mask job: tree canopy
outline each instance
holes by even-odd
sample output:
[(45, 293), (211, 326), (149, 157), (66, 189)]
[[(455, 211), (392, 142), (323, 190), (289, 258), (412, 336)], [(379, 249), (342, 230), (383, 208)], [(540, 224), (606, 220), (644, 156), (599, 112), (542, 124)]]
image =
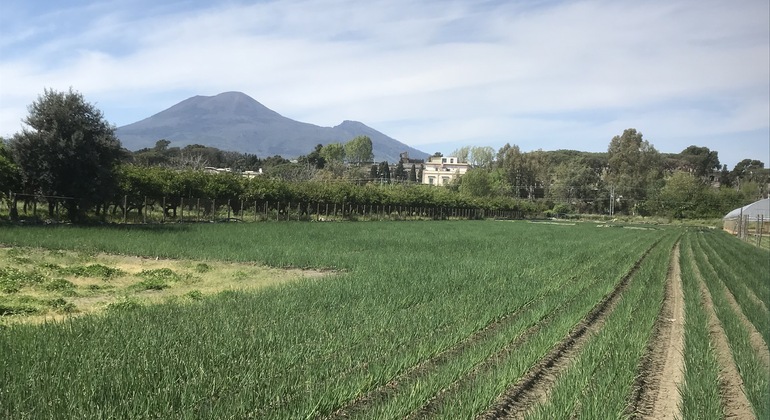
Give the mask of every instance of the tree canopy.
[(345, 144), (345, 154), (347, 158), (351, 163), (360, 164), (364, 162), (369, 162), (373, 160), (373, 147), (371, 139), (367, 136), (357, 136)]
[(110, 198), (115, 186), (114, 168), (122, 156), (120, 141), (114, 136), (114, 128), (104, 118), (100, 110), (86, 101), (81, 94), (72, 90), (61, 92), (47, 89), (28, 108), (29, 114), (23, 121), (26, 125), (20, 133), (15, 134), (10, 143), (13, 158), (19, 168), (24, 188), (28, 193), (38, 193), (43, 195), (72, 197), (65, 205), (69, 218), (76, 221), (82, 217), (81, 211)]

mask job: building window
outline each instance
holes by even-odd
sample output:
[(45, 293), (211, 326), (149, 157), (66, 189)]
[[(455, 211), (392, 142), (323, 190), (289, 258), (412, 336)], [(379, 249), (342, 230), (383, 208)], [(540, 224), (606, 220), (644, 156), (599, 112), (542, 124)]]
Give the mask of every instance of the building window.
[(454, 163), (454, 159), (452, 158), (450, 158), (450, 163)]
[(450, 178), (448, 177), (442, 177), (442, 184), (444, 185), (448, 185)]
[(446, 163), (446, 158), (442, 158), (442, 163)]
[(434, 185), (435, 183), (435, 177), (431, 176), (427, 178), (429, 179), (428, 180), (430, 185)]

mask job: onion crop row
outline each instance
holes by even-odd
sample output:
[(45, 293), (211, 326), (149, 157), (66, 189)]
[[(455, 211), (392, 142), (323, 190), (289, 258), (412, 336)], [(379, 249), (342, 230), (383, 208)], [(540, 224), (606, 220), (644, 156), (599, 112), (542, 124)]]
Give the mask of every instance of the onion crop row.
[[(748, 282), (759, 285), (766, 286), (767, 280), (770, 276), (768, 269), (770, 263), (766, 260), (763, 265), (751, 265), (735, 264), (741, 262), (732, 259), (733, 249), (730, 243), (720, 243), (716, 244), (709, 240), (702, 234), (698, 234), (699, 248), (706, 256), (716, 275), (733, 296), (741, 308), (743, 313), (760, 333), (766, 344), (770, 344), (770, 312), (768, 312), (767, 306), (760, 301), (752, 298), (752, 294), (756, 295), (749, 287)], [(763, 274), (765, 282), (758, 281)], [(717, 236), (724, 238), (723, 233)], [(765, 256), (770, 259), (770, 254)]]
[(671, 250), (675, 236), (669, 235), (667, 239), (659, 244), (645, 260), (611, 314), (607, 318), (601, 331), (591, 339), (564, 375), (560, 379), (550, 395), (547, 403), (537, 407), (529, 418), (538, 419), (569, 418), (622, 418), (627, 411), (629, 397), (641, 358), (644, 354), (663, 300), (667, 270)]
[[(525, 334), (536, 333), (555, 316), (571, 308), (571, 303), (601, 282), (603, 278), (594, 275), (604, 262), (596, 259), (585, 261), (581, 255), (566, 258), (563, 263), (573, 266), (574, 270), (564, 273), (562, 278), (551, 279), (546, 285), (547, 289), (537, 304), (530, 305), (515, 314), (515, 319), (496, 332), (482, 340), (474, 341), (471, 348), (465, 349), (462, 353), (425, 373), (409, 380), (407, 384), (401, 384), (402, 393), (390, 393), (384, 398), (367, 405), (365, 412), (357, 412), (347, 417), (376, 419), (403, 417), (416, 410), (436, 396), (448, 384), (454, 384), (465, 375), (472, 375), (481, 363), (501, 352), (510, 351), (509, 347), (520, 340), (526, 340)], [(640, 244), (629, 242), (623, 244), (605, 243), (600, 251), (609, 258), (621, 259), (637, 251)]]
[(708, 251), (705, 239), (701, 233), (693, 244), (693, 251), (696, 263), (712, 297), (716, 314), (722, 324), (728, 339), (734, 359), (744, 383), (745, 394), (752, 405), (757, 418), (770, 418), (770, 371), (760, 360), (758, 355), (752, 347), (748, 331), (725, 297), (725, 291), (722, 283), (723, 279), (717, 271), (720, 266), (718, 260), (708, 258)]
[(695, 236), (693, 232), (688, 232), (682, 237), (680, 257), (681, 272), (685, 304), (685, 313), (684, 382), (680, 388), (681, 400), (680, 412), (683, 420), (694, 420), (723, 418), (725, 414), (721, 402), (719, 387), (719, 364), (715, 349), (709, 338), (709, 317), (703, 305), (699, 285), (700, 280), (696, 274), (695, 262), (692, 247), (692, 242)]

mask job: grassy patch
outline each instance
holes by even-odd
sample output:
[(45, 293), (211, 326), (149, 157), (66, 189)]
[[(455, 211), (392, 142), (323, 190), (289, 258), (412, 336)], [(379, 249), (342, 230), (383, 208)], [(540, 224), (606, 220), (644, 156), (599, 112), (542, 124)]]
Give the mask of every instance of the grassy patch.
[[(0, 324), (27, 322), (35, 323), (50, 319), (60, 319), (73, 314), (79, 315), (100, 312), (117, 307), (131, 306), (135, 303), (144, 305), (175, 301), (184, 302), (198, 301), (223, 290), (238, 289), (254, 289), (298, 278), (300, 273), (268, 268), (251, 264), (228, 263), (212, 261), (178, 260), (168, 260), (63, 250), (48, 250), (26, 247), (0, 248), (0, 298), (3, 306), (0, 315)], [(16, 261), (21, 255), (28, 259), (29, 264), (19, 265)]]

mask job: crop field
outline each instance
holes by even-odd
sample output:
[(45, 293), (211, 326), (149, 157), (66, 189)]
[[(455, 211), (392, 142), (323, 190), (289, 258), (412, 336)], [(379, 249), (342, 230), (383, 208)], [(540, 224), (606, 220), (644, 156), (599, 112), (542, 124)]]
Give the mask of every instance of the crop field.
[(486, 221), (212, 224), (79, 227), (61, 226), (1, 226), (0, 239), (0, 418), (316, 418), (320, 419), (457, 418), (610, 418), (770, 418), (770, 253), (740, 241), (723, 232), (706, 229), (490, 220)]

